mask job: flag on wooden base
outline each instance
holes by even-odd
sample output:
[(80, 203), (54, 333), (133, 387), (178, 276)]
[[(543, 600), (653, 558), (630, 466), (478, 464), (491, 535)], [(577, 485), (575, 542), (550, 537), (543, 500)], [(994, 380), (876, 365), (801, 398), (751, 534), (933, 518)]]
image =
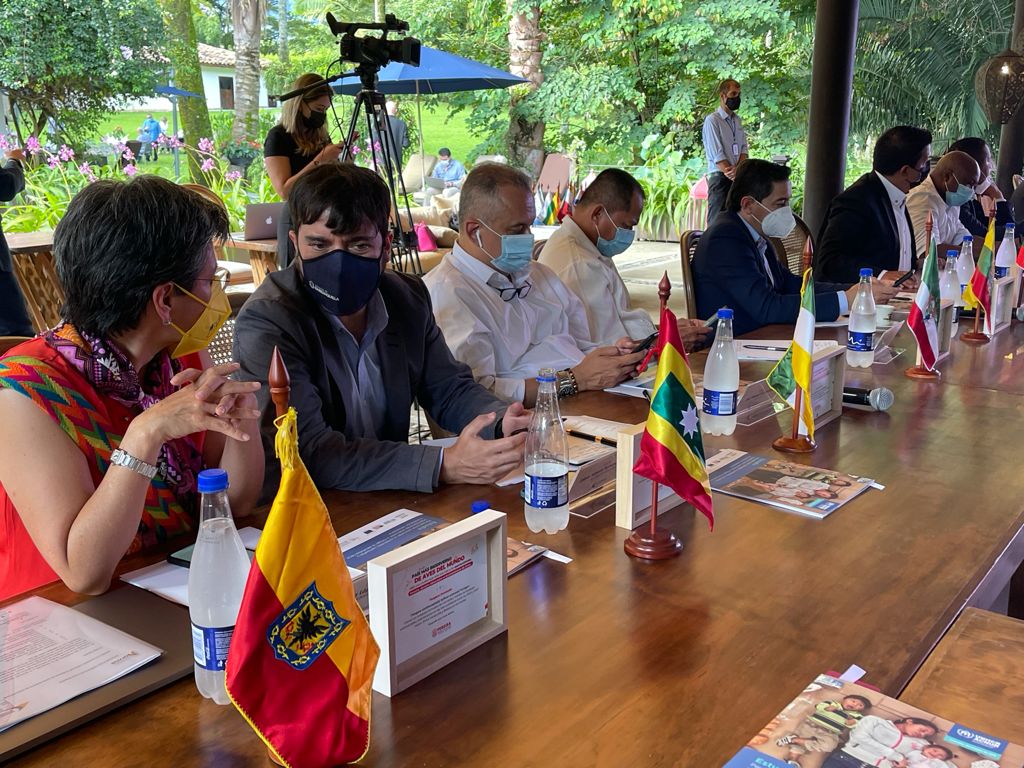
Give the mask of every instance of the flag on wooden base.
[(794, 410), (796, 406), (796, 395), (798, 390), (802, 392), (800, 413), (801, 431), (813, 440), (814, 430), (813, 413), (810, 392), (815, 324), (815, 296), (813, 279), (811, 269), (807, 269), (804, 274), (801, 296), (801, 304), (794, 332), (793, 340), (782, 358), (771, 371), (766, 380), (768, 386), (778, 394)]
[(226, 663), (226, 689), (233, 703), (282, 764), (291, 768), (328, 768), (361, 759), (368, 750), (372, 683), (379, 652), (359, 605), (328, 512), (298, 454), (295, 410), (291, 409), (279, 419), (275, 446), (282, 466), (281, 482), (252, 563)]
[(935, 237), (932, 236), (923, 268), (922, 279), (909, 314), (908, 325), (915, 337), (919, 348), (921, 362), (928, 371), (933, 371), (938, 355), (938, 323), (940, 308), (940, 291)]
[(995, 249), (995, 221), (994, 217), (989, 220), (989, 228), (985, 238), (983, 246), (973, 274), (964, 291), (963, 296), (966, 306), (971, 309), (975, 309), (981, 304), (987, 317), (990, 313), (990, 294), (988, 277), (991, 270), (993, 257)]

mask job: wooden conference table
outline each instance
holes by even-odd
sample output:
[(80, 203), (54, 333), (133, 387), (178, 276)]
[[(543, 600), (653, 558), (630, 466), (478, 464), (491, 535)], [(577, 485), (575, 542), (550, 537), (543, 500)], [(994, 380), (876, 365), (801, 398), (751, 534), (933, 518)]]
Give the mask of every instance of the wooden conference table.
[[(634, 562), (621, 550), (626, 531), (615, 528), (611, 510), (587, 520), (572, 518), (568, 530), (552, 536), (530, 534), (523, 522), (518, 488), (446, 487), (431, 495), (403, 492), (325, 494), (336, 529), (343, 533), (402, 506), (454, 520), (467, 515), (472, 499), (484, 498), (509, 515), (510, 535), (541, 542), (574, 559), (568, 566), (544, 559), (508, 580), (509, 631), (390, 700), (375, 693), (369, 766), (619, 766), (639, 761), (648, 766), (719, 767), (820, 672), (857, 663), (868, 671), (867, 681), (897, 696), (966, 605), (987, 605), (1024, 558), (1024, 479), (1016, 446), (1024, 405), (1017, 374), (1024, 345), (1024, 326), (1014, 325), (981, 351), (958, 347), (942, 384), (920, 383), (903, 377), (910, 352), (888, 365), (849, 372), (849, 383), (892, 388), (897, 402), (887, 414), (849, 410), (818, 433), (819, 450), (797, 461), (875, 477), (887, 490), (871, 490), (821, 522), (716, 494), (716, 531), (688, 507), (672, 510), (661, 518), (686, 544), (681, 557), (661, 563)], [(188, 678), (20, 757), (19, 766), (133, 765), (234, 766), (265, 764), (264, 748), (235, 710), (203, 701)], [(645, 400), (589, 392), (565, 402), (564, 411), (636, 423), (646, 418)], [(707, 445), (771, 454), (770, 441), (791, 424), (787, 414), (738, 430), (730, 438), (708, 438)], [(68, 603), (79, 598), (53, 585), (39, 593)], [(743, 378), (764, 376), (768, 366), (743, 364)], [(762, 338), (785, 338), (792, 328), (775, 327), (757, 334)], [(898, 345), (914, 349), (909, 335), (901, 335)], [(694, 368), (702, 370), (704, 355), (693, 356)]]

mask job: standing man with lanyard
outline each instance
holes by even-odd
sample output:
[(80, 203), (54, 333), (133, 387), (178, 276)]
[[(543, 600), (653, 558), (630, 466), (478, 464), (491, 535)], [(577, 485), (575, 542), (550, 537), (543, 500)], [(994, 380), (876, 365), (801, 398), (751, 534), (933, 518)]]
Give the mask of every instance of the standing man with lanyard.
[(741, 84), (734, 79), (725, 79), (718, 86), (720, 107), (705, 118), (702, 133), (707, 161), (708, 191), (708, 207), (707, 226), (711, 225), (718, 214), (724, 209), (727, 195), (734, 179), (737, 165), (748, 157), (749, 151), (746, 135), (737, 112), (741, 103)]

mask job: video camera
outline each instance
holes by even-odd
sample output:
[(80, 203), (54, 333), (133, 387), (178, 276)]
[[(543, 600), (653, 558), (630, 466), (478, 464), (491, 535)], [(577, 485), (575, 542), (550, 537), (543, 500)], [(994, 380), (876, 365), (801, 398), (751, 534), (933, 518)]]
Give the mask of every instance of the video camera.
[[(408, 22), (397, 19), (394, 14), (386, 14), (384, 23), (345, 23), (337, 21), (331, 13), (327, 13), (327, 21), (333, 35), (339, 37), (340, 59), (378, 70), (392, 61), (419, 66), (421, 41), (412, 37), (388, 40), (388, 32), (406, 33), (409, 29)], [(360, 30), (380, 30), (384, 33), (378, 37), (367, 36), (357, 37), (356, 32)]]

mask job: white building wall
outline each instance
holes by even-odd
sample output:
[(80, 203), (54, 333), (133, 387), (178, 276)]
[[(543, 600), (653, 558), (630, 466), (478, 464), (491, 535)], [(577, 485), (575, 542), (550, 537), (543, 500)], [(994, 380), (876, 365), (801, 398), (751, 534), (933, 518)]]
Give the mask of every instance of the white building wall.
[[(230, 77), (234, 82), (234, 67), (216, 67), (202, 66), (201, 71), (203, 87), (208, 109), (213, 110), (219, 110), (223, 108), (221, 104), (219, 77)], [(147, 98), (129, 102), (128, 109), (134, 111), (170, 111), (173, 107), (167, 98), (154, 95)], [(259, 107), (268, 107), (267, 91), (264, 80), (261, 75), (260, 84)]]

